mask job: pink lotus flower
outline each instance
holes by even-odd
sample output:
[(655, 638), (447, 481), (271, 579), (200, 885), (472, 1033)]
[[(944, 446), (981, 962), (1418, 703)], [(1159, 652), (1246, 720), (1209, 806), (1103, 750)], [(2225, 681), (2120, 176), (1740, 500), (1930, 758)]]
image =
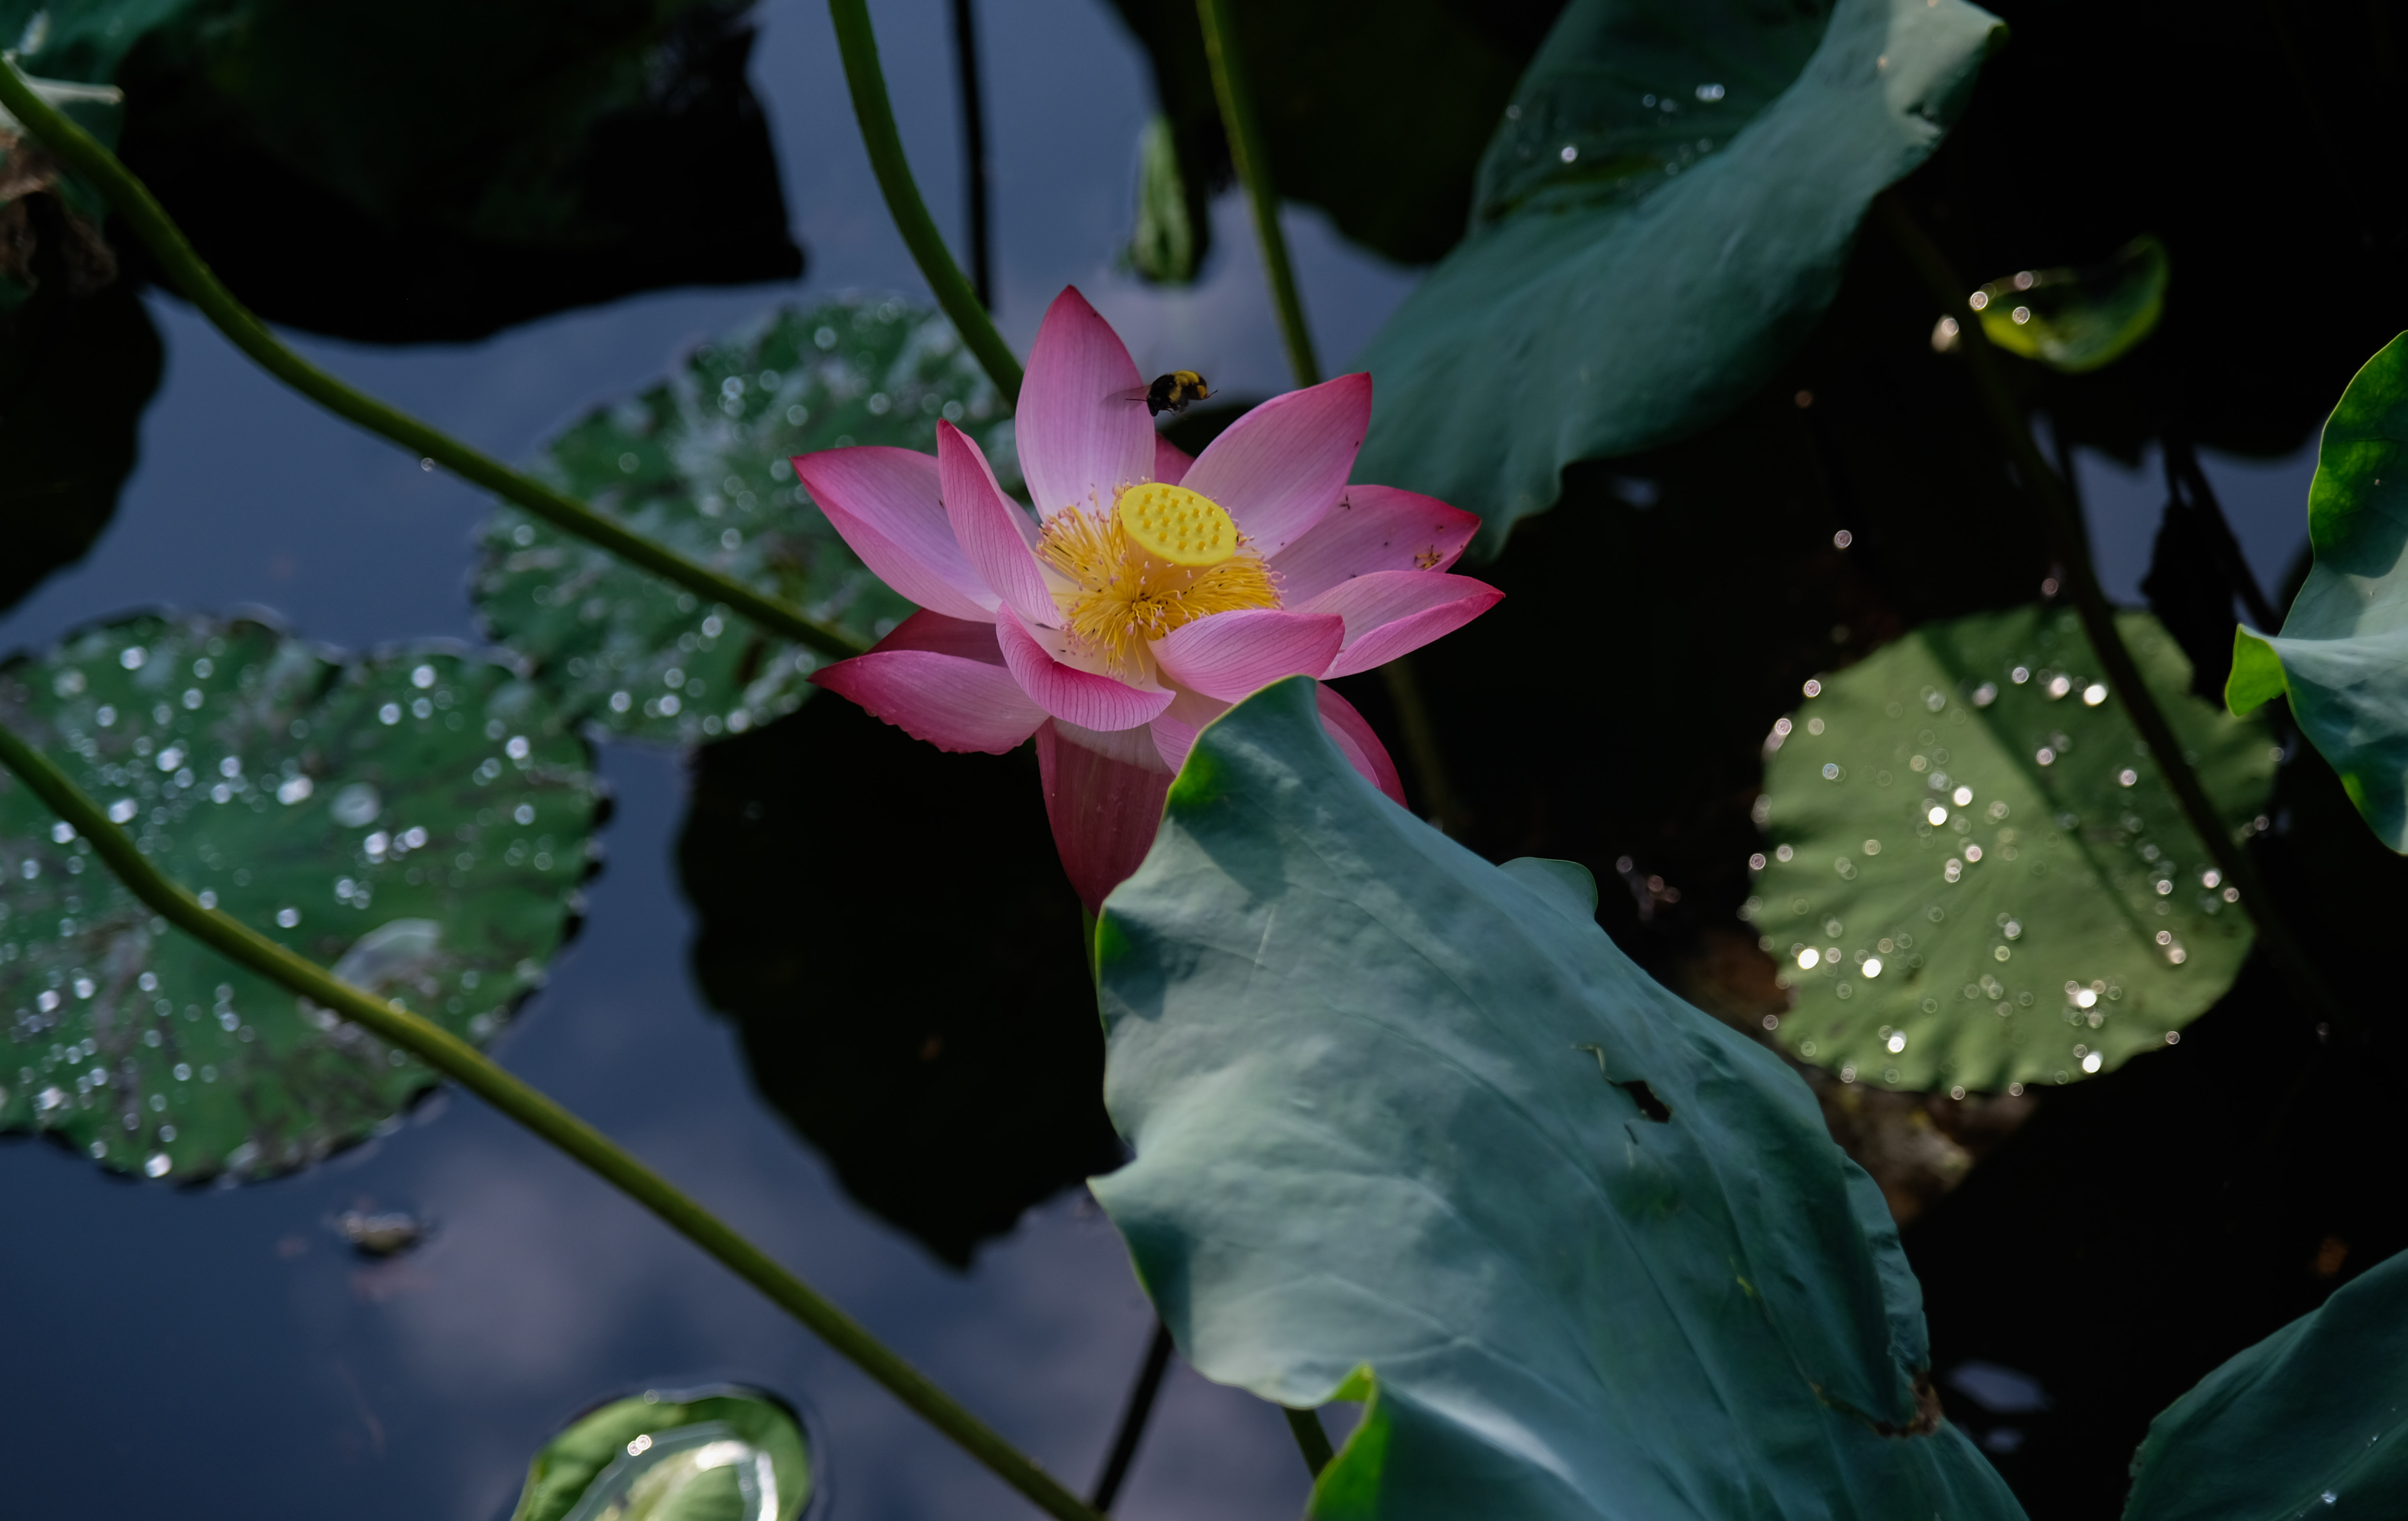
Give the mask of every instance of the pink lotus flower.
[[(1476, 580), (1443, 573), (1468, 544), (1479, 519), (1434, 499), (1392, 488), (1346, 484), (1369, 416), (1371, 380), (1358, 373), (1278, 397), (1249, 411), (1192, 460), (1154, 433), (1139, 373), (1121, 340), (1073, 288), (1049, 309), (1031, 353), (1016, 419), (1018, 449), (1036, 517), (1005, 495), (977, 444), (948, 423), (939, 423), (936, 456), (884, 446), (838, 449), (794, 459), (798, 478), (867, 567), (922, 609), (867, 653), (821, 668), (811, 679), (920, 739), (952, 751), (1003, 753), (1036, 736), (1049, 815), (1070, 880), (1091, 910), (1140, 864), (1154, 835), (1168, 786), (1199, 728), (1240, 698), (1285, 676), (1336, 677), (1370, 669), (1469, 622), (1502, 595)], [(1359, 771), (1402, 803), (1397, 770), (1376, 735), (1350, 704), (1325, 684), (1319, 705), (1331, 736)]]

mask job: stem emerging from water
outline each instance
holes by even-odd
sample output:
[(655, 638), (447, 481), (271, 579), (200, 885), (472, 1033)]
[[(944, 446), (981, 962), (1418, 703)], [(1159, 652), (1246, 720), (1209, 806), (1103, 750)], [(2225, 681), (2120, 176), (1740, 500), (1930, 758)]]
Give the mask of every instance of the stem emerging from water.
[(1133, 1462), (1175, 1346), (1168, 1327), (1157, 1319), (1138, 1378), (1127, 1399), (1107, 1462), (1089, 1501), (1097, 1511), (1110, 1512)]
[[(1298, 387), (1314, 386), (1322, 378), (1278, 215), (1279, 202), (1228, 0), (1197, 0), (1215, 93), (1235, 168), (1246, 192), (1291, 371)], [(1396, 711), (1422, 803), (1451, 837), (1464, 839), (1469, 823), (1458, 805), (1410, 656), (1399, 656), (1381, 668)]]
[(1226, 0), (1197, 0), (1212, 79), (1236, 171), (1247, 193), (1290, 366), (1299, 386), (1314, 385), (1322, 379), (1278, 220), (1279, 198), (1272, 181), (1250, 84)]
[(559, 527), (731, 611), (768, 632), (835, 658), (857, 653), (867, 647), (853, 636), (627, 529), (591, 507), (516, 470), (334, 377), (287, 347), (223, 286), (148, 190), (109, 151), (37, 94), (10, 62), (0, 61), (0, 104), (65, 165), (97, 186), (147, 246), (179, 292), (231, 341), (269, 373), (334, 413), (394, 442)]
[(1009, 404), (1016, 407), (1024, 370), (944, 243), (918, 191), (903, 150), (882, 74), (866, 0), (828, 0), (830, 11), (858, 124), (891, 216), (938, 302)]
[(1047, 1514), (1063, 1521), (1101, 1521), (1090, 1508), (855, 1321), (694, 1200), (574, 1114), (442, 1027), (337, 979), (332, 973), (221, 911), (210, 910), (146, 858), (129, 837), (50, 759), (6, 725), (0, 725), (0, 764), (15, 773), (45, 805), (86, 838), (121, 881), (147, 905), (202, 943), (420, 1057), (610, 1184), (751, 1284)]
[(979, 304), (992, 311), (989, 200), (990, 181), (985, 136), (974, 0), (953, 0), (952, 10), (964, 140), (964, 172), (970, 280)]
[(1316, 1480), (1334, 1458), (1334, 1451), (1316, 1411), (1282, 1406), (1282, 1409), (1310, 1471)]
[(2088, 638), (2188, 822), (2205, 844), (2227, 882), (2240, 890), (2240, 905), (2256, 925), (2259, 943), (2337, 1032), (2355, 1032), (2358, 1023), (2321, 975), (2277, 910), (2251, 854), (2222, 819), (2116, 627), (2114, 610), (2097, 581), (2086, 530), (2068, 487), (2044, 459), (2000, 370), (1999, 360), (1977, 315), (1967, 309), (1966, 286), (1892, 190), (1875, 199), (1874, 214), (1950, 316), (1958, 318), (1957, 341), (1987, 421), (2007, 452), (2027, 491), (2038, 504), (2043, 527)]

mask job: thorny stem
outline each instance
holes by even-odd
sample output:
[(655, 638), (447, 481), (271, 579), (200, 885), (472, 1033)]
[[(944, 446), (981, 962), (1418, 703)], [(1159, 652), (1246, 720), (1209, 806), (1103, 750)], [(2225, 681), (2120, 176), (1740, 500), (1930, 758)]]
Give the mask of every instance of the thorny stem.
[(752, 1284), (1046, 1513), (1064, 1521), (1102, 1521), (1097, 1514), (843, 1312), (679, 1189), (565, 1108), (426, 1018), (366, 993), (222, 911), (210, 910), (147, 858), (132, 839), (50, 759), (9, 727), (0, 725), (0, 759), (47, 807), (86, 838), (118, 878), (144, 903), (202, 943), (421, 1058), (598, 1175)]
[(2322, 976), (2281, 916), (2249, 851), (2224, 822), (2117, 629), (2114, 610), (2098, 582), (2084, 525), (2065, 483), (2044, 460), (2006, 383), (1979, 318), (1966, 309), (1966, 286), (1892, 190), (1876, 198), (1873, 214), (1950, 315), (1959, 317), (1957, 343), (1986, 417), (2040, 511), (2044, 531), (2092, 646), (2186, 817), (2256, 926), (2259, 942), (2336, 1032), (2354, 1033), (2358, 1023)]
[(0, 61), (0, 104), (65, 165), (96, 185), (136, 233), (181, 294), (236, 346), (272, 375), (328, 409), (638, 567), (715, 602), (768, 632), (838, 659), (863, 651), (863, 642), (736, 580), (630, 531), (582, 502), (518, 471), (332, 376), (287, 347), (223, 286), (149, 191), (114, 154), (40, 96), (9, 61)]
[[(1227, 0), (1197, 0), (1216, 98), (1235, 168), (1247, 194), (1290, 368), (1299, 388), (1314, 385), (1322, 379), (1278, 214), (1279, 196), (1272, 180), (1248, 76)], [(1414, 669), (1408, 657), (1401, 656), (1384, 666), (1382, 673), (1412, 764), (1422, 801), (1448, 835), (1462, 839), (1469, 826), (1455, 796)]]
[(993, 323), (990, 315), (949, 251), (918, 191), (903, 150), (882, 73), (866, 0), (829, 0), (829, 7), (854, 110), (870, 161), (893, 220), (938, 302), (1010, 406), (1016, 406), (1023, 380), (1023, 368)]
[(1273, 183), (1246, 70), (1226, 0), (1197, 0), (1212, 80), (1235, 168), (1247, 194), (1290, 366), (1299, 386), (1316, 385), (1321, 378), (1278, 217), (1278, 194)]

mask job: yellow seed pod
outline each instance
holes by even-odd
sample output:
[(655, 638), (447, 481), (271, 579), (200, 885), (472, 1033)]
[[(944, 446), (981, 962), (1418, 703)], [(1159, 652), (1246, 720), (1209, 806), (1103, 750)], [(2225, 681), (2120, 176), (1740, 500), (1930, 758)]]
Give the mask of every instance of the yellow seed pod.
[(1118, 517), (1128, 538), (1154, 556), (1175, 565), (1198, 567), (1216, 565), (1234, 557), (1240, 545), (1236, 525), (1226, 511), (1212, 500), (1183, 487), (1150, 481), (1123, 491), (1117, 505)]

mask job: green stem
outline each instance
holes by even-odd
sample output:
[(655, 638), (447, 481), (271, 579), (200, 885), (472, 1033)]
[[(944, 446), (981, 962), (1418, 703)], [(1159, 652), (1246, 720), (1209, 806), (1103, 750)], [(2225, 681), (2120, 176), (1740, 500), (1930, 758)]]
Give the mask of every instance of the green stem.
[(1452, 786), (1438, 739), (1437, 727), (1428, 711), (1413, 661), (1408, 653), (1394, 658), (1380, 667), (1413, 770), (1413, 778), (1422, 806), (1436, 821), (1443, 833), (1461, 843), (1469, 839), (1470, 822)]
[[(1246, 192), (1291, 371), (1299, 388), (1318, 384), (1321, 375), (1278, 214), (1279, 200), (1227, 0), (1197, 0), (1213, 84), (1235, 169)], [(1423, 805), (1451, 837), (1464, 839), (1469, 825), (1457, 802), (1410, 656), (1400, 656), (1383, 667), (1383, 676), (1395, 707)]]
[(1226, 0), (1197, 0), (1212, 79), (1236, 171), (1247, 193), (1289, 363), (1299, 386), (1311, 386), (1320, 380), (1319, 369), (1278, 217), (1279, 197), (1273, 184), (1248, 78)]
[(866, 0), (829, 0), (829, 8), (858, 124), (890, 214), (938, 302), (1007, 401), (1015, 408), (1023, 380), (1023, 368), (996, 328), (989, 314), (949, 251), (920, 194), (906, 158), (885, 85)]
[(338, 380), (289, 349), (222, 285), (141, 181), (109, 151), (37, 94), (10, 61), (0, 61), (0, 103), (65, 165), (95, 184), (136, 233), (181, 294), (231, 341), (268, 372), (334, 413), (384, 438), (630, 563), (722, 605), (763, 629), (835, 658), (859, 653), (866, 646), (853, 636), (627, 529), (589, 506), (518, 471)]
[(1873, 213), (1950, 316), (1957, 319), (1957, 342), (1987, 421), (2039, 508), (2045, 534), (2091, 643), (2192, 828), (2200, 836), (2257, 928), (2259, 942), (2336, 1031), (2354, 1032), (2358, 1022), (2324, 979), (2281, 916), (2250, 853), (2221, 816), (2126, 644), (2095, 572), (2087, 535), (2069, 487), (2044, 459), (2001, 371), (1996, 351), (1966, 299), (1969, 290), (1892, 190), (1876, 198)]
[(768, 1297), (1047, 1514), (1066, 1521), (1101, 1521), (1089, 1507), (844, 1313), (724, 1223), (582, 1120), (439, 1026), (338, 980), (332, 973), (221, 911), (212, 911), (153, 865), (124, 832), (50, 759), (7, 726), (0, 725), (0, 764), (15, 773), (45, 805), (86, 838), (120, 880), (143, 902), (202, 943), (420, 1057), (622, 1191)]
[(1309, 1470), (1316, 1481), (1334, 1457), (1334, 1451), (1316, 1411), (1282, 1406), (1282, 1409)]

